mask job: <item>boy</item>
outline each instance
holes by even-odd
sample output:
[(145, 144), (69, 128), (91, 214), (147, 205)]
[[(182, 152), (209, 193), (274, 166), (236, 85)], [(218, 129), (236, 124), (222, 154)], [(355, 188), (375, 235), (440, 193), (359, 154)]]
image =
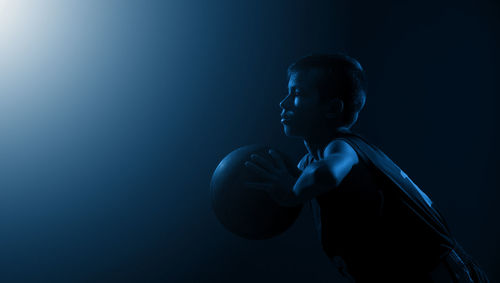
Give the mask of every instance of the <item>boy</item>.
[(287, 171), (284, 161), (274, 152), (270, 150), (271, 160), (255, 154), (245, 164), (268, 181), (260, 183), (247, 183), (248, 187), (264, 190), (278, 203), (285, 206), (297, 206), (306, 204), (311, 207), (324, 252), (334, 261), (338, 263), (341, 273), (357, 282), (488, 282), (484, 274), (474, 262), (461, 248), (451, 235), (444, 220), (434, 207), (432, 201), (381, 151), (350, 131), (365, 103), (365, 74), (360, 64), (353, 58), (340, 54), (305, 56), (288, 67), (288, 95), (280, 102), (282, 122), (286, 136), (302, 138), (308, 152), (298, 164), (299, 174)]

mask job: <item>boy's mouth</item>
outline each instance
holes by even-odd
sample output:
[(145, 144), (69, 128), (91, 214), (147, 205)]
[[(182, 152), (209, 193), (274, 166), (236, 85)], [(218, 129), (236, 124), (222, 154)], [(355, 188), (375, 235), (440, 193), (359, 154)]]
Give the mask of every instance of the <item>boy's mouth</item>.
[(281, 123), (286, 124), (288, 124), (290, 122), (290, 118), (291, 118), (293, 114), (289, 112), (286, 112), (281, 115)]

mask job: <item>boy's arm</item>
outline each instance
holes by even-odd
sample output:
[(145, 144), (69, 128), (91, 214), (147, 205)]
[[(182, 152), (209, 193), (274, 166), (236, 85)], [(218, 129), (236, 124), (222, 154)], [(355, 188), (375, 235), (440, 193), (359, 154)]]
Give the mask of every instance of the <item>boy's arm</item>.
[(321, 194), (333, 189), (338, 186), (354, 165), (358, 163), (358, 158), (356, 153), (352, 147), (346, 142), (341, 140), (334, 140), (324, 149), (324, 160), (312, 163), (305, 168), (301, 173), (299, 177), (295, 176), (294, 172), (290, 172), (284, 161), (276, 152), (270, 151), (269, 154), (276, 161), (277, 165), (265, 158), (257, 154), (253, 154), (250, 161), (245, 162), (245, 166), (259, 175), (266, 181), (258, 182), (249, 182), (245, 185), (250, 188), (266, 191), (278, 203), (285, 206), (298, 206)]
[(298, 179), (293, 188), (293, 191), (299, 202), (305, 202), (319, 195), (336, 188), (348, 174), (353, 166), (357, 164), (359, 161), (357, 154), (353, 148), (345, 141), (337, 139), (333, 141), (325, 148), (324, 155), (324, 159), (313, 163), (306, 167)]

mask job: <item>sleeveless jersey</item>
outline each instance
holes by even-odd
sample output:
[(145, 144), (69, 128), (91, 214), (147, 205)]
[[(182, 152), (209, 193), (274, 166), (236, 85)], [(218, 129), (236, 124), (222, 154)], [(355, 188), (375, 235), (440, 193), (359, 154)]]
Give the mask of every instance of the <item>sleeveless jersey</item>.
[[(350, 273), (358, 282), (378, 280), (400, 280), (410, 272), (416, 282), (435, 282), (431, 277), (432, 270), (443, 273), (447, 279), (452, 272), (456, 282), (473, 282), (463, 262), (454, 250), (456, 243), (449, 230), (445, 221), (428, 196), (390, 159), (381, 151), (358, 135), (351, 132), (344, 132), (335, 137), (348, 143), (357, 153), (359, 161), (337, 187), (311, 200), (308, 204), (312, 211), (315, 224), (324, 251), (331, 258), (342, 259), (342, 273)], [(302, 171), (310, 164), (316, 161), (309, 152), (302, 158), (297, 167)], [(439, 269), (444, 261), (448, 262), (446, 266)]]

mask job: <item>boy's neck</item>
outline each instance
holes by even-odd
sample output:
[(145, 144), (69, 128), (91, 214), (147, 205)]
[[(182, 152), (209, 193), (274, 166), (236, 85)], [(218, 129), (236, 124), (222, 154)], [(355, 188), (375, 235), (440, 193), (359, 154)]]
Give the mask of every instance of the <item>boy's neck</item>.
[(329, 143), (334, 139), (342, 134), (350, 131), (350, 129), (343, 127), (339, 127), (332, 131), (325, 132), (321, 135), (314, 137), (310, 137), (304, 138), (304, 144), (309, 153), (310, 153), (316, 161), (323, 157), (324, 150)]

